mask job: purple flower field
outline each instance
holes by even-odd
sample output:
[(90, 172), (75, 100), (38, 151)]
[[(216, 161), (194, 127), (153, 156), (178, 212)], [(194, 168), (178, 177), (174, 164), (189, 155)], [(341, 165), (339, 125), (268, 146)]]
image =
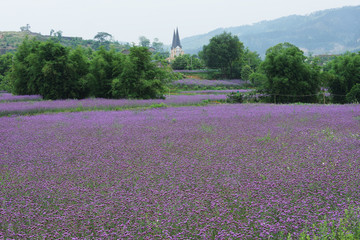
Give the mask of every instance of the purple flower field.
[(247, 93), (255, 90), (249, 89), (235, 89), (233, 90), (202, 90), (186, 91), (182, 91), (181, 94), (190, 94), (188, 93), (194, 94), (192, 93), (198, 94), (202, 94), (219, 93), (230, 93), (234, 92)]
[(200, 103), (204, 100), (222, 100), (226, 99), (226, 94), (209, 94), (207, 95), (175, 95), (167, 96), (165, 100), (161, 99), (145, 100), (135, 100), (121, 99), (117, 100), (113, 99), (101, 99), (99, 98), (95, 99), (73, 100), (61, 100), (47, 101), (25, 102), (8, 102), (0, 103), (0, 115), (17, 114), (32, 112), (53, 111), (59, 109), (74, 109), (78, 108), (87, 109), (103, 109), (110, 108), (124, 107), (149, 106), (153, 104), (158, 104), (162, 103), (170, 105), (178, 105), (195, 104)]
[(49, 114), (0, 118), (0, 239), (218, 239), (285, 239), (289, 232), (295, 240), (306, 228), (310, 235), (318, 232), (317, 226), (325, 220), (340, 221), (346, 209), (360, 207), (360, 105), (309, 105), (223, 104), (214, 106), (153, 109), (142, 111), (101, 111)]
[(40, 100), (43, 98), (39, 95), (12, 95), (14, 94), (3, 92), (5, 93), (0, 93), (0, 102), (5, 102), (22, 101), (29, 101), (36, 100)]
[(180, 79), (182, 80), (177, 80), (172, 83), (172, 84), (177, 85), (189, 85), (208, 86), (231, 86), (241, 85), (245, 83), (245, 81), (239, 79), (229, 80), (208, 80), (190, 79)]

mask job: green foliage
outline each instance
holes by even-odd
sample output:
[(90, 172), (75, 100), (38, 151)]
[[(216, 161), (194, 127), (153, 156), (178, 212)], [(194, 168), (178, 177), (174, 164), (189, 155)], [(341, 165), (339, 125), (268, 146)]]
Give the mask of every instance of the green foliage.
[(112, 84), (113, 79), (117, 77), (123, 71), (122, 66), (124, 55), (113, 50), (107, 51), (104, 47), (100, 47), (100, 49), (93, 54), (89, 69), (89, 74), (87, 75), (87, 79), (90, 91), (90, 96), (104, 98), (111, 98), (112, 94), (111, 92)]
[(112, 37), (112, 35), (108, 33), (104, 32), (99, 32), (94, 36), (94, 40), (100, 41), (101, 42), (110, 41)]
[[(166, 108), (169, 106), (162, 102), (161, 103), (155, 104), (150, 105), (149, 107), (150, 109), (157, 108)], [(176, 120), (175, 121), (176, 123)]]
[[(62, 31), (57, 31), (53, 30), (50, 32), (50, 36), (46, 36), (28, 31), (18, 32), (0, 32), (1, 37), (0, 40), (0, 54), (3, 54), (7, 52), (16, 52), (16, 50), (22, 43), (25, 38), (35, 39), (39, 41), (46, 41), (51, 40), (59, 43), (66, 47), (70, 47), (74, 49), (80, 46), (86, 48), (90, 48), (94, 50), (98, 50), (102, 46), (106, 48), (107, 50), (111, 49), (115, 49), (115, 51), (120, 52), (131, 47), (128, 43), (123, 44), (116, 41), (111, 41), (111, 35), (104, 32), (100, 32), (100, 37), (93, 40), (84, 40), (79, 37), (65, 37), (62, 35)], [(102, 36), (101, 34), (106, 34)]]
[(146, 48), (150, 47), (150, 40), (148, 39), (144, 36), (140, 36), (139, 39), (139, 45), (143, 47), (148, 47)]
[(257, 52), (253, 52), (246, 48), (244, 52), (243, 61), (243, 65), (245, 65), (245, 64), (250, 66), (252, 70), (252, 72), (256, 72), (258, 69), (262, 61), (260, 56)]
[(281, 43), (267, 50), (265, 61), (263, 62), (261, 66), (266, 76), (266, 81), (264, 87), (264, 92), (271, 95), (273, 101), (278, 103), (301, 102), (316, 102), (316, 93), (318, 92), (320, 80), (319, 75), (320, 74), (319, 67), (315, 64), (310, 64), (305, 61), (306, 59), (301, 50), (295, 46), (289, 43)]
[(209, 44), (203, 47), (203, 51), (199, 53), (200, 57), (204, 60), (206, 66), (210, 68), (219, 68), (226, 77), (233, 77), (234, 66), (236, 62), (241, 61), (244, 53), (244, 47), (242, 42), (240, 42), (237, 36), (233, 36), (229, 33), (224, 32), (224, 33), (211, 38)]
[(11, 76), (12, 80), (13, 90), (14, 94), (40, 94), (45, 99), (56, 99), (79, 98), (83, 95), (80, 82), (83, 76), (87, 73), (86, 64), (84, 64), (85, 58), (80, 58), (76, 55), (82, 54), (77, 51), (73, 53), (70, 59), (69, 49), (64, 47), (61, 45), (52, 41), (42, 42), (26, 39), (15, 54)]
[(112, 86), (111, 90), (113, 97), (118, 98), (122, 98), (126, 97), (147, 99), (154, 98), (162, 98), (165, 91), (165, 85), (168, 78), (166, 70), (162, 68), (157, 67), (151, 60), (151, 54), (146, 47), (133, 47), (130, 49), (130, 53), (125, 59), (122, 73), (120, 74), (118, 79), (116, 79), (112, 82)]
[(254, 87), (260, 87), (261, 89), (261, 85), (262, 86), (266, 83), (267, 79), (266, 75), (260, 72), (254, 72), (250, 74), (249, 79), (251, 83)]
[(11, 91), (11, 87), (9, 75), (11, 68), (12, 64), (13, 54), (9, 53), (2, 55), (0, 55), (0, 90), (5, 90), (10, 92)]
[(351, 89), (349, 93), (347, 93), (346, 98), (347, 102), (350, 103), (359, 103), (360, 101), (360, 83), (358, 83), (354, 85)]
[(229, 94), (228, 93), (226, 101), (229, 103), (243, 103), (244, 99), (244, 97), (242, 93), (237, 92), (233, 92)]
[[(345, 210), (344, 217), (337, 221), (332, 221), (326, 220), (323, 222), (312, 226), (319, 231), (309, 233), (309, 229), (305, 229), (300, 235), (298, 239), (303, 240), (308, 240), (312, 239), (317, 240), (327, 239), (350, 240), (360, 239), (360, 223), (358, 219), (358, 210), (351, 208), (349, 210)], [(291, 240), (292, 238), (290, 233), (287, 239)]]
[(360, 52), (358, 53), (348, 53), (344, 55), (336, 57), (334, 60), (329, 63), (329, 71), (330, 75), (328, 80), (329, 90), (333, 96), (333, 103), (345, 103), (353, 100), (350, 94), (348, 99), (346, 96), (352, 89), (356, 84), (360, 84)]
[(200, 69), (204, 68), (204, 64), (202, 60), (196, 55), (185, 54), (183, 55), (177, 56), (171, 64), (172, 68), (175, 70), (191, 70)]
[(102, 46), (97, 52), (79, 47), (73, 50), (65, 47), (53, 41), (41, 42), (33, 39), (29, 41), (28, 37), (19, 48), (15, 55), (10, 75), (13, 88), (13, 93), (22, 95), (29, 94), (40, 94), (46, 99), (84, 98), (88, 96), (106, 98), (140, 98), (144, 99), (155, 98), (162, 98), (165, 91), (165, 86), (169, 80), (173, 77), (169, 68), (163, 67), (159, 67), (151, 60), (151, 54), (146, 47), (131, 47), (129, 56), (118, 52), (113, 49), (109, 51)]
[(242, 79), (246, 81), (246, 83), (249, 79), (250, 81), (250, 76), (253, 72), (252, 68), (248, 65), (246, 65), (242, 67), (241, 75)]

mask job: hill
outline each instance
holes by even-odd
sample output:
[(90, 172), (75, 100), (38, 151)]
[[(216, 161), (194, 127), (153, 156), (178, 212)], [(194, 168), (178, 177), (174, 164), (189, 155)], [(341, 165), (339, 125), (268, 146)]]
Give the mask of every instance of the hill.
[(62, 45), (72, 47), (80, 46), (87, 47), (94, 49), (94, 50), (98, 48), (102, 45), (106, 47), (107, 49), (111, 47), (117, 49), (115, 50), (121, 51), (130, 47), (129, 45), (124, 44), (117, 42), (112, 42), (108, 41), (100, 43), (99, 41), (89, 40), (84, 40), (80, 37), (74, 37), (58, 36), (54, 37), (47, 35), (42, 35), (38, 33), (34, 33), (29, 31), (14, 32), (8, 32), (0, 31), (0, 54), (5, 54), (3, 53), (15, 51), (17, 47), (21, 44), (25, 37), (34, 38), (39, 39), (37, 40), (44, 41), (53, 38), (54, 40), (59, 41)]
[(315, 55), (324, 54), (337, 54), (349, 51), (360, 51), (360, 6), (353, 7), (346, 7), (321, 11), (310, 14), (305, 16), (293, 15), (269, 21), (263, 21), (255, 24), (236, 27), (224, 28), (220, 28), (205, 34), (184, 38), (182, 41), (183, 48), (186, 53), (196, 53), (201, 50), (203, 45), (206, 45), (213, 36), (220, 34), (226, 31), (238, 36), (240, 40), (252, 51), (256, 51), (263, 57), (267, 49), (279, 43), (285, 42), (289, 42), (299, 47), (306, 53), (311, 53)]

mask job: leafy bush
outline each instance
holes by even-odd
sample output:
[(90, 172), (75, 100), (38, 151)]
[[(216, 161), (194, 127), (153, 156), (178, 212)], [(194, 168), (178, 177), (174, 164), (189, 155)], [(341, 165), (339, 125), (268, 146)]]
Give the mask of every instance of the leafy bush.
[(360, 84), (360, 53), (349, 53), (337, 57), (329, 63), (330, 72), (329, 70), (330, 75), (328, 80), (329, 84), (329, 90), (333, 96), (333, 101), (336, 103), (345, 103), (349, 101), (353, 101), (355, 99), (352, 99), (353, 94), (350, 94), (348, 99), (347, 95), (352, 89), (355, 84)]
[(143, 99), (156, 98), (162, 98), (165, 91), (165, 84), (172, 78), (174, 74), (169, 74), (170, 70), (164, 67), (159, 67), (152, 61), (150, 52), (144, 47), (134, 47), (130, 48), (130, 54), (127, 55), (117, 52), (113, 49), (109, 51), (102, 47), (96, 52), (86, 52), (83, 48), (78, 48), (74, 50), (65, 47), (51, 40), (45, 42), (41, 42), (34, 40), (25, 39), (23, 43), (16, 52), (12, 66), (11, 76), (13, 89), (13, 93), (23, 95), (31, 95), (38, 94), (42, 95), (44, 99), (59, 99), (92, 97), (109, 98), (139, 98)]
[(356, 84), (352, 87), (350, 91), (346, 96), (346, 98), (347, 102), (352, 103), (359, 103), (360, 101), (360, 84), (358, 83)]
[(317, 102), (316, 95), (319, 89), (320, 81), (319, 75), (320, 73), (318, 66), (315, 64), (309, 64), (305, 61), (306, 59), (301, 50), (295, 46), (289, 43), (282, 43), (267, 49), (265, 61), (264, 61), (261, 66), (267, 77), (264, 88), (265, 93), (271, 95), (274, 101), (282, 103), (297, 102)]
[(237, 92), (233, 92), (227, 95), (227, 102), (230, 103), (243, 103), (244, 97), (243, 93)]

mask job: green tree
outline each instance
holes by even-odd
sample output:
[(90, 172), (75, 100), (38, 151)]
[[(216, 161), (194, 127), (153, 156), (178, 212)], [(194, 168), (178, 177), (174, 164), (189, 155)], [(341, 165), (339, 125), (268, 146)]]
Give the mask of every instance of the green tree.
[(328, 78), (328, 82), (329, 90), (333, 96), (333, 102), (338, 103), (346, 103), (349, 99), (346, 98), (346, 95), (352, 90), (353, 86), (360, 83), (360, 52), (358, 53), (348, 53), (337, 57), (328, 64), (330, 69), (328, 74), (332, 74)]
[(108, 41), (110, 41), (112, 39), (112, 35), (108, 33), (104, 32), (99, 32), (94, 36), (94, 40), (98, 41), (102, 43)]
[(8, 54), (0, 55), (0, 90), (2, 90), (11, 91), (11, 88), (9, 75), (11, 70), (13, 55), (12, 53), (6, 53)]
[(188, 67), (188, 63), (187, 59), (185, 55), (179, 55), (181, 56), (177, 56), (172, 62), (171, 65), (174, 70), (183, 70), (187, 68)]
[(243, 63), (250, 66), (253, 72), (256, 72), (258, 69), (262, 61), (260, 56), (257, 52), (253, 52), (246, 48), (244, 52)]
[(249, 79), (250, 81), (250, 76), (253, 72), (252, 68), (248, 65), (246, 65), (242, 67), (241, 76), (243, 81), (244, 79), (246, 82), (246, 84)]
[(14, 58), (11, 76), (12, 80), (13, 90), (14, 94), (40, 94), (45, 99), (56, 99), (79, 98), (87, 94), (82, 92), (80, 80), (82, 79), (87, 72), (86, 67), (83, 70), (81, 61), (85, 61), (85, 58), (77, 55), (81, 55), (81, 52), (75, 52), (70, 58), (69, 55), (70, 49), (63, 46), (50, 40), (45, 42), (41, 42), (34, 40), (25, 39), (24, 41), (16, 53)]
[(166, 58), (168, 58), (170, 53), (169, 52), (169, 51), (164, 50), (164, 44), (161, 42), (160, 42), (158, 38), (155, 38), (151, 44), (152, 48), (156, 49), (155, 50), (154, 54), (152, 56), (153, 59), (156, 60), (166, 60)]
[(178, 56), (172, 61), (171, 66), (174, 70), (189, 70), (200, 69), (204, 68), (204, 64), (202, 60), (196, 55), (185, 54), (183, 55)]
[(118, 53), (113, 49), (108, 51), (102, 46), (99, 50), (95, 52), (90, 63), (89, 69), (89, 73), (87, 77), (87, 81), (89, 85), (90, 92), (90, 96), (105, 98), (112, 98), (111, 88), (113, 79), (118, 77), (122, 72), (122, 68), (123, 68), (122, 64), (124, 56), (120, 53)]
[(115, 78), (112, 82), (112, 93), (113, 97), (120, 98), (140, 98), (144, 99), (155, 98), (161, 98), (163, 95), (165, 90), (166, 76), (165, 71), (154, 64), (151, 59), (151, 54), (146, 47), (135, 47), (130, 48), (130, 54), (126, 58), (124, 62), (124, 66), (123, 71), (118, 78)]
[(249, 77), (251, 83), (254, 87), (259, 88), (261, 89), (263, 85), (267, 82), (267, 79), (265, 74), (260, 72), (261, 71), (256, 71), (258, 72), (253, 72)]
[(360, 83), (356, 83), (352, 88), (348, 94), (347, 92), (346, 99), (349, 104), (350, 103), (360, 103)]
[(295, 46), (289, 43), (282, 43), (267, 49), (265, 61), (261, 64), (267, 78), (266, 79), (264, 91), (272, 96), (272, 101), (284, 103), (293, 102), (316, 102), (316, 95), (319, 89), (319, 69), (316, 64), (311, 65), (305, 61), (306, 59), (301, 50)]
[(27, 31), (25, 32), (29, 32), (31, 27), (30, 26), (29, 24), (25, 24), (27, 25), (25, 26), (20, 27), (20, 29), (22, 32)]
[(139, 38), (139, 42), (140, 46), (144, 47), (148, 47), (146, 48), (150, 47), (150, 40), (144, 36), (140, 36)]
[(41, 70), (38, 64), (32, 65), (35, 60), (38, 47), (40, 44), (40, 42), (33, 39), (25, 38), (21, 45), (18, 48), (14, 56), (11, 75), (11, 82), (13, 89), (13, 93), (20, 95), (34, 94), (38, 94), (39, 90), (37, 85), (38, 83), (37, 79), (40, 78)]
[(244, 51), (244, 47), (242, 42), (240, 42), (237, 36), (233, 36), (229, 33), (224, 32), (224, 33), (211, 38), (209, 44), (204, 46), (202, 51), (199, 56), (204, 60), (206, 66), (210, 68), (216, 68), (221, 69), (221, 72), (227, 77), (233, 77), (233, 72), (234, 64), (242, 59)]

